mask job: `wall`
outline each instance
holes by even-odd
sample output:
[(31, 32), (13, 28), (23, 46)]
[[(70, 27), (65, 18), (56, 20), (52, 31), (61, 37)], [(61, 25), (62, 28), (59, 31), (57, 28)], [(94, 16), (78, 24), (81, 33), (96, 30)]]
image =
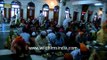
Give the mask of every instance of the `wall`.
[[(74, 11), (77, 11), (78, 12), (78, 16), (77, 19), (79, 21), (81, 16), (82, 6), (81, 5), (72, 5), (71, 2), (67, 2), (65, 6), (63, 6), (63, 8), (62, 8), (62, 16), (61, 17), (62, 17), (61, 23), (64, 21), (65, 18), (65, 8), (68, 7), (70, 9), (70, 13), (73, 20), (73, 13), (74, 13)], [(61, 24), (61, 25), (63, 25)]]
[[(51, 1), (55, 2), (54, 6), (59, 4), (58, 3), (58, 2), (54, 0), (32, 0), (35, 5), (35, 17), (38, 17), (39, 15), (40, 10), (42, 9), (43, 4), (45, 4), (45, 3), (49, 5), (49, 7), (53, 7), (53, 3), (51, 3)], [(79, 13), (78, 15), (78, 19), (79, 21), (81, 17), (81, 13), (82, 7), (81, 5), (72, 5), (71, 2), (67, 2), (65, 7), (64, 5), (63, 8), (62, 17), (61, 15), (62, 19), (62, 21), (61, 21), (62, 23), (65, 17), (65, 8), (68, 7), (70, 8), (70, 13), (73, 18), (73, 13), (76, 9)], [(31, 1), (27, 0), (18, 0), (21, 2), (22, 6), (24, 19), (26, 19), (27, 15), (27, 4), (32, 1), (30, 0)], [(91, 6), (90, 5), (89, 10), (93, 11), (93, 14), (91, 20), (92, 20), (95, 13), (99, 11), (98, 10), (100, 7)], [(52, 19), (53, 17), (53, 11), (50, 10), (49, 13), (49, 19)], [(10, 3), (14, 0), (3, 0), (6, 2), (4, 3), (10, 4), (12, 4)], [(52, 4), (52, 5), (51, 6), (51, 4)], [(8, 16), (8, 13), (7, 14)]]
[(91, 18), (91, 22), (93, 19), (95, 14), (97, 13), (98, 14), (99, 9), (103, 7), (102, 6), (98, 6), (90, 5), (89, 10), (93, 11), (92, 17)]

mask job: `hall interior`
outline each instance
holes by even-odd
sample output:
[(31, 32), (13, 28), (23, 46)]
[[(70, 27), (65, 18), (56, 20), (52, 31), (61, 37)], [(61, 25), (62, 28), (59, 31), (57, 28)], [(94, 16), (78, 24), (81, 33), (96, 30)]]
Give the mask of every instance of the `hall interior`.
[[(13, 59), (14, 51), (15, 51), (18, 52), (15, 49), (12, 50), (11, 48), (16, 47), (15, 44), (18, 44), (18, 39), (19, 39), (19, 42), (22, 37), (23, 43), (21, 40), (22, 44), (23, 45), (19, 44), (19, 47), (22, 49), (19, 49), (18, 53), (20, 53), (22, 54), (17, 56), (17, 53), (16, 53), (15, 57), (22, 57), (25, 50), (23, 52), (24, 45), (25, 43), (27, 47), (41, 47), (45, 46), (45, 47), (49, 46), (58, 48), (59, 47), (67, 47), (68, 49), (67, 51), (67, 49), (64, 51), (60, 49), (56, 49), (55, 51), (45, 51), (45, 48), (43, 49), (44, 51), (39, 50), (39, 52), (35, 50), (36, 49), (32, 50), (27, 49), (31, 52), (29, 54), (28, 50), (27, 53), (29, 56), (28, 55), (26, 59), (24, 55), (24, 59), (31, 60), (71, 60), (75, 59), (80, 60), (87, 60), (87, 59), (91, 60), (93, 54), (96, 52), (96, 55), (104, 57), (104, 58), (100, 60), (107, 60), (105, 57), (107, 52), (107, 39), (106, 41), (107, 35), (106, 31), (107, 27), (106, 25), (107, 23), (107, 1), (105, 0), (0, 0), (0, 59), (5, 60), (9, 59), (11, 60), (15, 60)], [(99, 51), (103, 54), (101, 56), (97, 51), (97, 50), (101, 50)], [(78, 54), (74, 53), (72, 52), (76, 51), (78, 52)], [(102, 51), (106, 53), (104, 55), (102, 52)], [(98, 57), (99, 60), (102, 57)], [(72, 49), (70, 48), (68, 47), (72, 47)], [(81, 54), (79, 54), (79, 53), (83, 53)], [(68, 57), (69, 54), (70, 57)], [(102, 31), (104, 30), (105, 32)], [(17, 42), (13, 42), (16, 41), (17, 41)], [(76, 54), (76, 58), (75, 55), (75, 54)], [(60, 55), (62, 56), (57, 56)], [(82, 48), (81, 46), (82, 44)]]

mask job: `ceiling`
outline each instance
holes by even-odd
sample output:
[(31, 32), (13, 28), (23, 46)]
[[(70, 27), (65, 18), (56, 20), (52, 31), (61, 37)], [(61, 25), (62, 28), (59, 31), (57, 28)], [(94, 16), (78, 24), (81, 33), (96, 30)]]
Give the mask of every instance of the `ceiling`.
[[(102, 3), (107, 3), (107, 0), (64, 0), (67, 2), (71, 2), (72, 5), (76, 5), (85, 4), (89, 4)], [(56, 0), (59, 1), (61, 0)]]
[[(83, 4), (93, 4), (101, 2), (104, 3), (106, 2), (107, 4), (107, 0), (64, 0), (66, 1), (70, 1), (72, 5), (76, 5)], [(38, 2), (36, 1), (40, 2), (43, 2), (43, 0), (20, 0), (18, 1), (31, 1)], [(45, 1), (61, 1), (59, 0), (44, 0)], [(1, 1), (3, 0), (0, 0)]]

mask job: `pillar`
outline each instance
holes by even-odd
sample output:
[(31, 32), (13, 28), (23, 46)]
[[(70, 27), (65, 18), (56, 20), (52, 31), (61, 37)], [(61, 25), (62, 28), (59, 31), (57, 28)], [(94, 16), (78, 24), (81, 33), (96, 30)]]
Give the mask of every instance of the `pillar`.
[(9, 13), (9, 8), (6, 8), (6, 13), (7, 11), (6, 16), (6, 18), (10, 18), (8, 17)]
[(58, 25), (61, 26), (62, 19), (63, 15), (62, 17), (63, 14), (61, 13), (65, 13), (63, 11), (63, 1), (65, 0), (60, 0), (59, 7), (59, 16), (58, 21)]
[(27, 17), (27, 4), (22, 4), (23, 13), (23, 17), (26, 21)]
[(81, 22), (81, 19), (82, 7), (79, 9), (78, 10), (79, 14), (78, 12), (78, 17), (77, 17), (79, 22), (80, 20)]
[(87, 22), (88, 14), (88, 10), (85, 15), (85, 22)]

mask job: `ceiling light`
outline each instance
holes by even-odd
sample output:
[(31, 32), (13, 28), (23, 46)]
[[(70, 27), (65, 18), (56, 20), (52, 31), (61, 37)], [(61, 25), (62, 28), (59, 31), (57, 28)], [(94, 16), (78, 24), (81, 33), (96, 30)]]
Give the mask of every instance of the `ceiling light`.
[(104, 5), (101, 3), (96, 3), (93, 5), (98, 6)]

